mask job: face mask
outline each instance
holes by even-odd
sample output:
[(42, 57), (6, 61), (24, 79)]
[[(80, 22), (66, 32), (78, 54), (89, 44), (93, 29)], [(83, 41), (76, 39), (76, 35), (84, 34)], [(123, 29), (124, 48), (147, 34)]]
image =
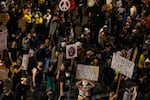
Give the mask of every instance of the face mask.
[(88, 81), (84, 80), (82, 82), (83, 87), (86, 87), (88, 85)]
[(69, 77), (71, 75), (69, 73), (65, 73), (66, 77)]

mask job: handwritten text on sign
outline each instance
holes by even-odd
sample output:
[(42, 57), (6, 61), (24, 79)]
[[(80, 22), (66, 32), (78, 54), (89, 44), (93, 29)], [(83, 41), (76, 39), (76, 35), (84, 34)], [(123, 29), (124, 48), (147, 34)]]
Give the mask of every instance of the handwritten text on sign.
[(112, 68), (118, 71), (126, 76), (130, 78), (132, 78), (133, 70), (134, 70), (134, 66), (135, 64), (127, 59), (123, 57), (122, 57), (119, 55), (115, 53), (114, 52), (112, 60), (111, 67)]
[(97, 66), (86, 65), (78, 64), (76, 74), (76, 79), (84, 79), (96, 81), (98, 80), (99, 72), (99, 67)]
[(22, 66), (23, 66), (22, 70), (27, 70), (29, 61), (29, 54), (24, 54), (23, 57), (22, 62)]

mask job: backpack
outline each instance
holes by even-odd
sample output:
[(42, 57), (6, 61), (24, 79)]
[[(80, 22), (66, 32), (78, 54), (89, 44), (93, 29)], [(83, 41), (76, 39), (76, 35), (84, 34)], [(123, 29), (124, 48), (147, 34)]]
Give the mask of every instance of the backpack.
[(41, 57), (41, 49), (38, 49), (35, 51), (34, 58), (36, 61), (40, 61), (41, 59), (40, 55)]

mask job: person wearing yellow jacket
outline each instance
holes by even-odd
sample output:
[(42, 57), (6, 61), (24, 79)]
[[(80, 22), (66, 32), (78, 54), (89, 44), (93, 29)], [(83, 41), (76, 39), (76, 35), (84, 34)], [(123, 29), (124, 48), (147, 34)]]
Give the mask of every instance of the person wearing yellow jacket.
[(40, 11), (35, 19), (35, 24), (38, 25), (39, 24), (43, 24), (43, 20), (42, 13)]
[(31, 30), (32, 22), (32, 15), (30, 9), (27, 9), (24, 13), (24, 18), (26, 22), (27, 31), (29, 32)]
[(138, 73), (140, 76), (143, 72), (144, 65), (146, 57), (146, 56), (148, 53), (148, 51), (147, 50), (143, 50), (141, 54), (140, 55), (138, 63)]
[(26, 23), (31, 23), (32, 22), (31, 18), (32, 16), (30, 11), (28, 10), (24, 13), (24, 17), (26, 21)]

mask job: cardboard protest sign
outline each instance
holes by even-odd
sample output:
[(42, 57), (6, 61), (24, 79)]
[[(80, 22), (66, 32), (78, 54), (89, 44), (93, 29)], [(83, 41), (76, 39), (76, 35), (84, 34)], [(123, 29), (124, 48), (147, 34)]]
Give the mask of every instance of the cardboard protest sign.
[(88, 65), (78, 64), (76, 72), (76, 79), (85, 79), (94, 81), (98, 81), (99, 73), (99, 67), (98, 66), (94, 66)]
[(7, 48), (7, 35), (8, 35), (7, 31), (3, 31), (5, 32), (0, 32), (0, 51), (2, 51)]
[(111, 66), (111, 68), (120, 72), (120, 73), (125, 75), (126, 76), (130, 78), (132, 78), (133, 73), (135, 64), (131, 61), (130, 61), (127, 59), (123, 57), (122, 57), (119, 55), (115, 53), (113, 53), (112, 61)]
[(69, 44), (71, 45), (66, 45), (66, 58), (69, 59), (76, 57), (77, 57), (77, 45), (75, 44)]
[(23, 66), (22, 70), (27, 70), (29, 61), (29, 54), (24, 54), (22, 60), (22, 66)]
[(8, 69), (4, 67), (0, 67), (0, 80), (4, 80), (8, 78), (8, 75), (9, 69)]
[(6, 23), (7, 23), (9, 19), (9, 15), (6, 13), (0, 13), (0, 27), (2, 25), (6, 25)]

